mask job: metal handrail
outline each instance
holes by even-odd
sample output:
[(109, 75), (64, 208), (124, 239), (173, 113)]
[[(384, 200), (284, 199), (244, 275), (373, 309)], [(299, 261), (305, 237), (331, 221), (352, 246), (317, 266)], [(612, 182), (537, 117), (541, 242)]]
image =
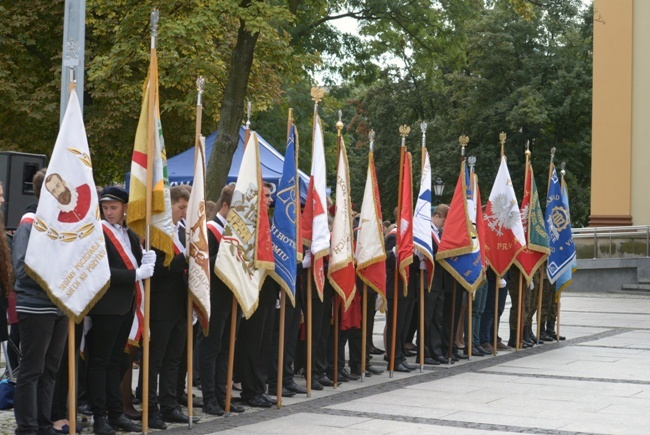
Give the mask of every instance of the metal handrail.
[(611, 244), (611, 240), (615, 237), (624, 237), (645, 236), (646, 242), (646, 257), (650, 256), (650, 225), (638, 225), (640, 226), (610, 227), (599, 227), (573, 228), (572, 232), (574, 239), (580, 239), (593, 238), (594, 242), (594, 258), (598, 258), (598, 241), (599, 237), (604, 238), (609, 238)]

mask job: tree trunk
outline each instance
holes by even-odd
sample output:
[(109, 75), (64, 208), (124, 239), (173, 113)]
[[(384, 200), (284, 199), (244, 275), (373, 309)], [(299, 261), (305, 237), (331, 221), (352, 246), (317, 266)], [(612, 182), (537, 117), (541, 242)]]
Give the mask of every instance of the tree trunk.
[(246, 28), (245, 20), (241, 20), (236, 45), (233, 51), (228, 81), (224, 91), (217, 134), (214, 147), (207, 166), (206, 183), (206, 200), (217, 200), (221, 190), (226, 183), (233, 156), (239, 142), (239, 132), (242, 122), (246, 92), (253, 60), (255, 47), (259, 34), (251, 34)]

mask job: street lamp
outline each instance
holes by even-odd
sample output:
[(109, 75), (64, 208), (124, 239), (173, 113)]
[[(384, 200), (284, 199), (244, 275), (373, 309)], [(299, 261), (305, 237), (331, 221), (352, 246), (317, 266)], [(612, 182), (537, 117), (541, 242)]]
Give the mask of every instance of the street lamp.
[(440, 199), (443, 193), (445, 185), (441, 178), (438, 177), (433, 183), (433, 185), (434, 193), (437, 198), (437, 202), (440, 203)]

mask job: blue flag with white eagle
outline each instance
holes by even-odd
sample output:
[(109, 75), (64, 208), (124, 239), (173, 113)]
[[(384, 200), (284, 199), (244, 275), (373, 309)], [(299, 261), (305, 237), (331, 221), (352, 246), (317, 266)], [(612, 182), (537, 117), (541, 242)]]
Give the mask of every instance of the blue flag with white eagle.
[(275, 207), (271, 231), (275, 264), (275, 270), (269, 274), (282, 286), (295, 307), (295, 297), (298, 253), (297, 255), (297, 219), (299, 208), (299, 202), (297, 179), (297, 166), (296, 162), (297, 150), (297, 132), (295, 126), (291, 126), (288, 138), (282, 174), (276, 194)]
[(568, 200), (568, 192), (564, 183), (557, 175), (555, 165), (551, 163), (545, 220), (546, 229), (549, 236), (549, 242), (550, 254), (547, 261), (547, 273), (550, 284), (556, 283), (556, 293), (560, 292), (570, 283), (572, 271), (575, 267), (575, 259), (576, 253), (572, 235), (570, 215)]

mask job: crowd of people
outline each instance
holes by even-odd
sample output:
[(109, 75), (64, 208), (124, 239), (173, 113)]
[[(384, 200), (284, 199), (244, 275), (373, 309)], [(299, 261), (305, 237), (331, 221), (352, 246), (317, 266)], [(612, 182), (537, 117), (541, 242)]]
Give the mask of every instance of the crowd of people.
[[(298, 268), (295, 304), (287, 304), (284, 319), (279, 317), (280, 286), (270, 277), (264, 281), (256, 311), (247, 319), (236, 313), (235, 371), (232, 379), (227, 378), (233, 293), (214, 273), (210, 285), (211, 312), (208, 335), (196, 323), (194, 328), (193, 385), (201, 387), (202, 399), (187, 391), (187, 287), (184, 220), (190, 194), (188, 185), (170, 188), (175, 251), (171, 264), (164, 266), (164, 253), (156, 249), (143, 250), (139, 237), (125, 225), (129, 196), (121, 186), (107, 186), (98, 193), (111, 277), (110, 286), (75, 332), (77, 348), (81, 348), (77, 384), (78, 412), (92, 415), (95, 434), (114, 434), (118, 431), (140, 432), (142, 416), (135, 405), (147, 394), (149, 428), (165, 430), (168, 423), (189, 423), (185, 408), (190, 400), (206, 414), (223, 415), (229, 383), (241, 393), (230, 405), (230, 412), (241, 413), (248, 407), (271, 408), (276, 402), (278, 375), (279, 322), (284, 322), (284, 355), (282, 361), (282, 397), (308, 393), (295, 379), (306, 372), (308, 359), (311, 363), (311, 391), (335, 386), (334, 371), (340, 383), (383, 374), (387, 366), (375, 362), (382, 357), (388, 363), (395, 330), (394, 371), (407, 373), (417, 368), (406, 359), (417, 354), (416, 363), (429, 365), (452, 364), (459, 360), (493, 353), (493, 342), (499, 351), (517, 346), (517, 322), (523, 325), (519, 346), (528, 347), (559, 339), (555, 331), (556, 308), (553, 287), (537, 278), (523, 288), (521, 318), (517, 319), (520, 284), (519, 272), (514, 266), (501, 280), (489, 271), (486, 282), (476, 291), (472, 310), (468, 313), (467, 293), (437, 261), (431, 288), (424, 292), (424, 300), (419, 299), (420, 274), (427, 272), (417, 260), (411, 266), (407, 293), (400, 279), (394, 293), (396, 228), (390, 221), (384, 222), (387, 278), (386, 307), (378, 293), (368, 290), (366, 348), (362, 353), (362, 282), (357, 280), (358, 291), (348, 311), (336, 302), (338, 295), (327, 281), (321, 298), (316, 291), (307, 293), (307, 270), (311, 265), (308, 254)], [(0, 329), (0, 338), (11, 342), (9, 364), (18, 370), (14, 406), (18, 434), (68, 433), (67, 408), (68, 383), (67, 338), (67, 319), (37, 282), (26, 272), (24, 262), (37, 202), (31, 205), (15, 231), (0, 238), (0, 283), (9, 325)], [(150, 343), (148, 391), (142, 391), (142, 370), (134, 392), (132, 376), (134, 365), (141, 363), (139, 347), (128, 340), (135, 313), (136, 284), (151, 278), (150, 323)], [(235, 187), (225, 186), (216, 202), (207, 202), (210, 269), (213, 270)], [(495, 321), (498, 325), (509, 292), (511, 297), (510, 336), (507, 343), (492, 335)], [(449, 207), (442, 203), (432, 210), (432, 234), (434, 254), (442, 234)], [(538, 307), (538, 288), (542, 286), (541, 334), (537, 338), (531, 325)], [(386, 330), (374, 331), (375, 312), (386, 309)], [(34, 177), (34, 191), (38, 202), (46, 170), (40, 170)], [(306, 326), (308, 320), (312, 326), (312, 358), (306, 358)], [(332, 320), (333, 310), (340, 309), (340, 329), (335, 331)], [(420, 334), (424, 334), (424, 361), (417, 352)], [(384, 333), (383, 349), (376, 347), (373, 335)], [(420, 332), (419, 305), (424, 303), (424, 330)], [(472, 347), (468, 346), (468, 316), (472, 316)], [(264, 185), (264, 198), (271, 205), (271, 185)], [(312, 302), (311, 319), (307, 319), (307, 297)], [(337, 359), (334, 351), (335, 333), (339, 333)], [(4, 202), (3, 187), (0, 183), (0, 208)], [(396, 322), (393, 326), (393, 313), (397, 305)]]

